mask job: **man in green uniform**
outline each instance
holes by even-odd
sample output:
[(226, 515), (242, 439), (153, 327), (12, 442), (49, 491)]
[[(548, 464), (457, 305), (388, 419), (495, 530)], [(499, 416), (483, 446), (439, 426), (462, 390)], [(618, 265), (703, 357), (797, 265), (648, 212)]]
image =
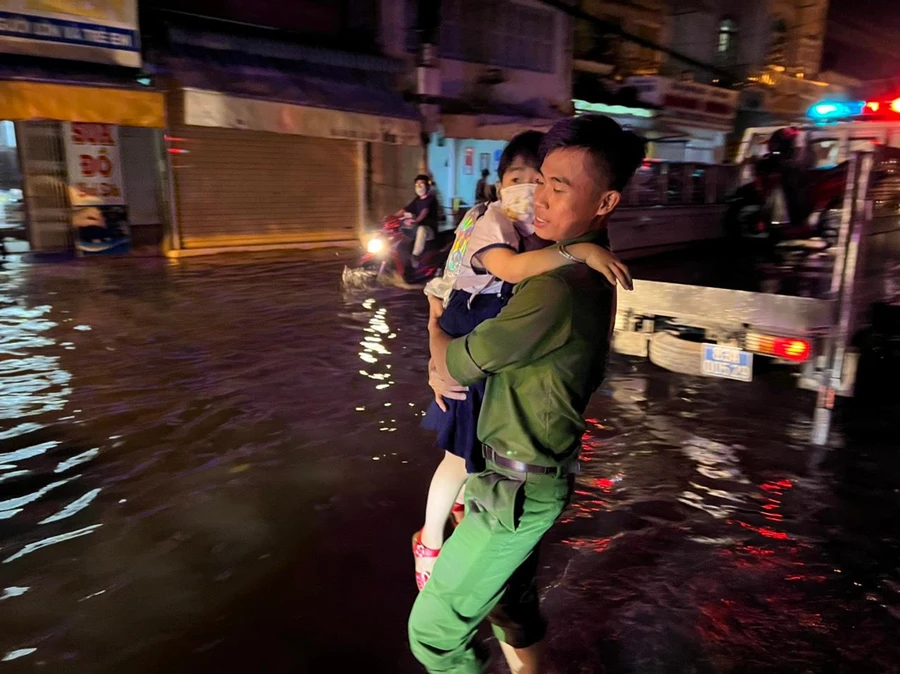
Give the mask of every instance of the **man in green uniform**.
[[(604, 375), (615, 310), (614, 288), (584, 264), (566, 266), (518, 284), (509, 303), (496, 318), (485, 321), (466, 337), (452, 340), (435, 324), (428, 327), (446, 350), (446, 378), (465, 385), (487, 378), (484, 402), (478, 425), (478, 437), (484, 445), (487, 470), (468, 479), (466, 490), (466, 517), (441, 550), (432, 577), (417, 599), (410, 618), (409, 631), (412, 652), (430, 673), (474, 674), (483, 671), (471, 645), (479, 624), (488, 617), (514, 672), (541, 673), (540, 646), (546, 627), (539, 611), (535, 583), (538, 543), (570, 502), (584, 422), (581, 414)], [(560, 254), (568, 256), (566, 245), (582, 241), (606, 243), (606, 220), (620, 202), (621, 192), (644, 158), (643, 142), (608, 117), (587, 115), (560, 121), (548, 132), (542, 145), (542, 178), (535, 195), (535, 230), (540, 238), (558, 243)]]

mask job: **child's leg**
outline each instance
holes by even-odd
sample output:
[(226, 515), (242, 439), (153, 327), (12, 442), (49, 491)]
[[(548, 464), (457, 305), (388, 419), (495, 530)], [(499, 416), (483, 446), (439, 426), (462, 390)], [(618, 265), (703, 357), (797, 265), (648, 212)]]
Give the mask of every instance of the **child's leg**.
[[(453, 506), (464, 485), (467, 476), (465, 460), (446, 451), (445, 456), (436, 470), (432, 479), (427, 500), (425, 522), (421, 535), (421, 541), (424, 546), (434, 549), (440, 549), (444, 541), (444, 528)], [(434, 560), (422, 559), (429, 567), (433, 566)]]

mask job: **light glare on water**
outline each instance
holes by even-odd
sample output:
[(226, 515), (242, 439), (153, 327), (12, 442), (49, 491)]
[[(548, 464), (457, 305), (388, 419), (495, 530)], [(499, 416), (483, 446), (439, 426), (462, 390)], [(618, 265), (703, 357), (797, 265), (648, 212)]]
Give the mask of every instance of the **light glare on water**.
[[(63, 265), (6, 264), (0, 268), (0, 648), (4, 668), (75, 672), (277, 672), (362, 670), (403, 673), (420, 671), (407, 653), (405, 619), (415, 595), (409, 537), (420, 525), (428, 480), (440, 456), (418, 423), (432, 397), (425, 380), (427, 306), (419, 291), (357, 289), (344, 295), (338, 285), (346, 259), (325, 253), (168, 261), (145, 259), (93, 260)], [(807, 448), (811, 402), (774, 372), (751, 385), (678, 377), (642, 363), (615, 358), (606, 381), (591, 403), (575, 499), (542, 549), (542, 592), (553, 660), (567, 672), (896, 672), (900, 582), (896, 451), (847, 432), (829, 453)]]

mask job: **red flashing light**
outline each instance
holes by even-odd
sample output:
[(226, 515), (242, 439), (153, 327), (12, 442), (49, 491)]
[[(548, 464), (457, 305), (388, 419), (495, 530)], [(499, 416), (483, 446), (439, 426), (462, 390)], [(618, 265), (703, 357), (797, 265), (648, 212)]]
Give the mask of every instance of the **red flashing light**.
[(864, 112), (873, 112), (877, 113), (880, 108), (880, 103), (876, 101), (867, 101), (864, 106)]
[(890, 102), (890, 107), (893, 112), (900, 113), (900, 98), (894, 100)]
[(808, 341), (800, 339), (776, 338), (773, 344), (773, 353), (776, 357), (795, 362), (804, 362), (809, 358), (811, 350), (811, 346)]

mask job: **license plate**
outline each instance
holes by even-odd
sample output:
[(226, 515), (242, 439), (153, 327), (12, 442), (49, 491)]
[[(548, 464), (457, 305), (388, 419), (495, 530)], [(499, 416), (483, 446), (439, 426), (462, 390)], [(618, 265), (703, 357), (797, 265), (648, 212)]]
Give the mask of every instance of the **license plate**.
[(702, 355), (701, 371), (704, 376), (714, 377), (735, 380), (745, 382), (751, 382), (753, 377), (753, 354), (733, 347), (722, 346), (714, 344), (703, 344)]

